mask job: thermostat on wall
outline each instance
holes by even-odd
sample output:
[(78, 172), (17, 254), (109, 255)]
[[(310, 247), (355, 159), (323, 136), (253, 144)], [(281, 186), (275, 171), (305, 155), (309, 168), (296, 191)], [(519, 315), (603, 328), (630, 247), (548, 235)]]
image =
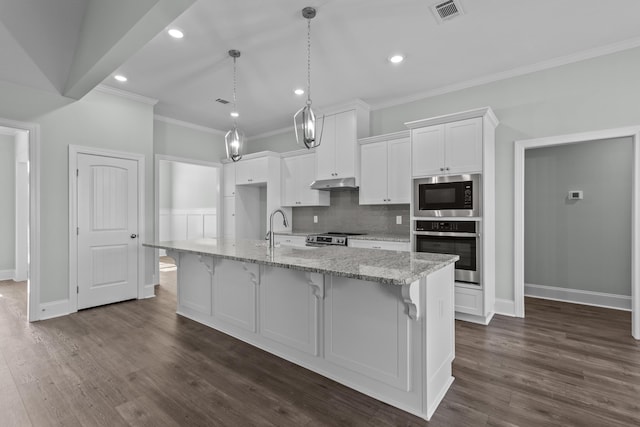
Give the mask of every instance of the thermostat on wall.
[(568, 199), (571, 200), (582, 200), (583, 198), (583, 191), (579, 190), (572, 190), (568, 192)]

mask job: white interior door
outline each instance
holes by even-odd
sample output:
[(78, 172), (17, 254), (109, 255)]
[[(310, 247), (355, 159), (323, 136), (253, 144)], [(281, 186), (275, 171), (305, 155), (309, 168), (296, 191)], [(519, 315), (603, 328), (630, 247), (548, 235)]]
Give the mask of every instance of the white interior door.
[(139, 246), (138, 231), (138, 163), (133, 160), (79, 153), (77, 158), (78, 172), (77, 182), (78, 212), (78, 273), (78, 309), (86, 308), (136, 298), (138, 294), (138, 255)]

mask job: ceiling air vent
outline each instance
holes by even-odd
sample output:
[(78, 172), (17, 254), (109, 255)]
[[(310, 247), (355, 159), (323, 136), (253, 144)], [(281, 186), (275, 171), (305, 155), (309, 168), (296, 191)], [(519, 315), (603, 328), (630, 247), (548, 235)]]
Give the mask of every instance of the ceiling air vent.
[(216, 99), (215, 101), (220, 103), (223, 104), (229, 104), (230, 102), (224, 99), (220, 98)]
[(443, 2), (438, 3), (432, 6), (432, 10), (439, 24), (440, 23), (452, 19), (458, 16), (463, 14), (463, 11), (460, 4), (459, 5), (459, 0), (448, 0)]

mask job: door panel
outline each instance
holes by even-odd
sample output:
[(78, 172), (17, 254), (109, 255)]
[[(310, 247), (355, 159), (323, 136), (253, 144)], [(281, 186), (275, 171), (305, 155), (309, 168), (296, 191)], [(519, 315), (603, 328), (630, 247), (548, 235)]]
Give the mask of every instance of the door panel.
[(78, 309), (91, 307), (136, 298), (138, 294), (138, 195), (138, 168), (137, 161), (84, 154), (78, 154), (78, 263)]

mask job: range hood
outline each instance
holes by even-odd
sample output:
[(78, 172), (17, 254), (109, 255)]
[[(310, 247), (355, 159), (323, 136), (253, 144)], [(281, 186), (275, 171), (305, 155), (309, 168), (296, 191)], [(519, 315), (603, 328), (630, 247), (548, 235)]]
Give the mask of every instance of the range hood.
[(358, 187), (355, 182), (355, 178), (351, 177), (352, 178), (341, 178), (318, 180), (315, 181), (310, 184), (310, 188), (316, 190), (336, 191), (337, 190), (358, 190)]

